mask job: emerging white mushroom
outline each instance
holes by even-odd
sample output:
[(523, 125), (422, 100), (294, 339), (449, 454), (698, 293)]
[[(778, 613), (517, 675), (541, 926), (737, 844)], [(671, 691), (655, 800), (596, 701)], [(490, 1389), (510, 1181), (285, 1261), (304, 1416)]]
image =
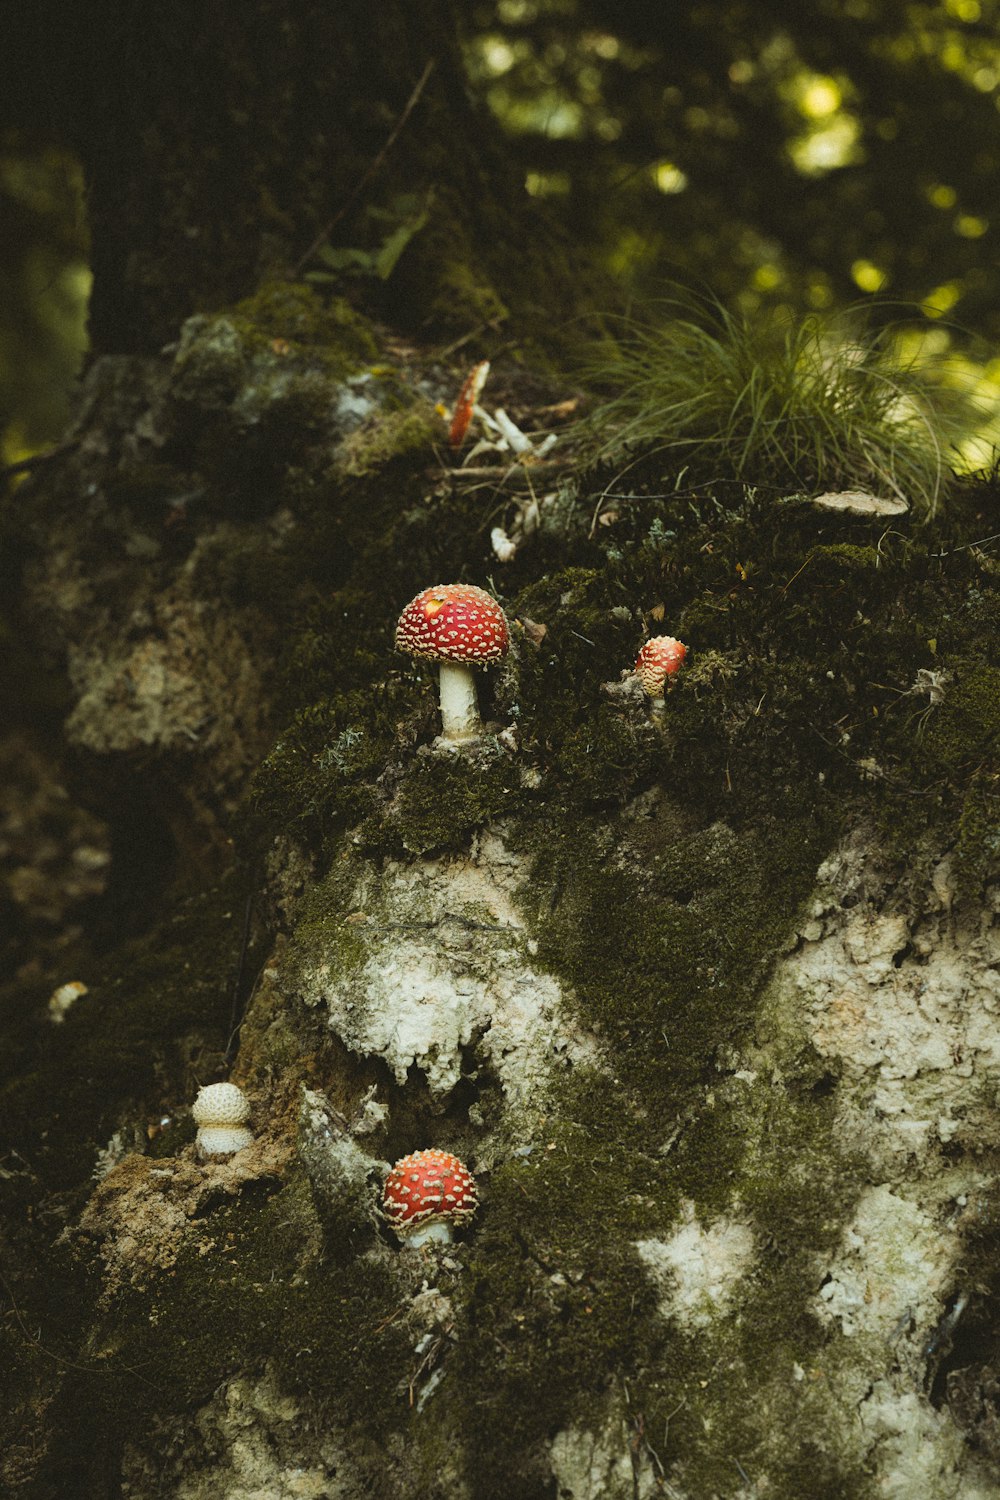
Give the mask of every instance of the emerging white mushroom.
[(192, 1108), (192, 1114), (197, 1127), (196, 1148), (200, 1156), (207, 1157), (232, 1154), (250, 1144), (254, 1138), (246, 1123), (250, 1115), (250, 1105), (246, 1096), (237, 1085), (223, 1082), (205, 1086), (200, 1089)]
[(54, 1024), (62, 1024), (68, 1011), (79, 998), (88, 993), (88, 986), (81, 981), (71, 981), (60, 986), (52, 992), (48, 1002), (48, 1012), (50, 1021)]

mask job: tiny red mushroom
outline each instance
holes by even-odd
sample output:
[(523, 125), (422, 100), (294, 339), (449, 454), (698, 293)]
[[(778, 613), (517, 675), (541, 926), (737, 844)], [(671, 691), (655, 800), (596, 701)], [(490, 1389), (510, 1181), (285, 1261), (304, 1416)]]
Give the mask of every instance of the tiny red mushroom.
[(414, 1248), (432, 1241), (446, 1243), (452, 1240), (452, 1226), (462, 1226), (472, 1218), (479, 1204), (474, 1177), (458, 1158), (437, 1148), (412, 1153), (397, 1161), (386, 1178), (383, 1195), (383, 1215), (403, 1243)]
[(636, 674), (645, 693), (651, 700), (651, 707), (654, 713), (661, 712), (664, 706), (664, 695), (668, 680), (678, 672), (687, 654), (687, 647), (680, 641), (670, 636), (659, 636), (648, 639), (639, 651), (635, 668)]
[(476, 404), (484, 386), (490, 369), (490, 361), (481, 361), (474, 366), (462, 386), (457, 399), (449, 429), (449, 442), (452, 447), (460, 447), (463, 441), (475, 410)]
[(397, 623), (395, 642), (397, 650), (440, 663), (440, 699), (443, 738), (454, 741), (475, 738), (481, 730), (472, 668), (498, 662), (508, 653), (509, 631), (505, 613), (490, 595), (475, 586), (457, 584), (436, 586), (424, 590), (407, 605)]

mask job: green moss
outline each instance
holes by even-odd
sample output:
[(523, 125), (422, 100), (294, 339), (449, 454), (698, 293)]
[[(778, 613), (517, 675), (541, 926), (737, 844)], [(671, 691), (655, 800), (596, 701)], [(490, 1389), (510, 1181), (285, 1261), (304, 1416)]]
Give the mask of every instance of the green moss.
[(839, 580), (866, 574), (880, 567), (880, 557), (876, 547), (844, 542), (815, 547), (809, 555), (808, 564), (813, 575), (822, 582)]
[(171, 373), (170, 388), (177, 445), (207, 483), (213, 503), (230, 502), (241, 515), (274, 508), (286, 484), (286, 470), (301, 465), (310, 446), (321, 445), (328, 454), (337, 405), (345, 380), (371, 364), (377, 350), (369, 324), (341, 301), (325, 302), (307, 285), (271, 282), (254, 296), (223, 312), (198, 315), (185, 323)]
[[(647, 1193), (663, 1177), (646, 1158), (627, 1148), (620, 1128), (597, 1149), (585, 1126), (563, 1119), (548, 1122), (531, 1156), (506, 1163), (491, 1179), (488, 1221), (470, 1253), (461, 1288), (460, 1337), (444, 1399), (465, 1436), (468, 1471), (477, 1500), (532, 1494), (531, 1457), (535, 1447), (570, 1421), (590, 1419), (622, 1375), (655, 1359), (662, 1339), (651, 1289), (629, 1240), (648, 1216)], [(607, 1084), (596, 1078), (587, 1081), (602, 1096)]]
[(593, 706), (592, 717), (568, 730), (552, 757), (551, 767), (567, 786), (572, 801), (590, 807), (624, 802), (637, 785), (655, 768), (660, 747), (655, 732), (646, 732), (647, 724), (625, 716), (620, 710), (605, 701)]
[(809, 820), (770, 821), (741, 834), (720, 823), (694, 832), (681, 831), (669, 805), (661, 804), (642, 833), (642, 864), (629, 857), (628, 828), (620, 826), (611, 843), (620, 850), (614, 859), (596, 827), (589, 829), (578, 820), (550, 824), (540, 836), (531, 889), (558, 893), (557, 905), (540, 903), (536, 916), (543, 960), (568, 980), (588, 1022), (607, 1035), (632, 1080), (662, 1109), (664, 1088), (679, 1102), (699, 1079), (718, 1048), (739, 1038), (752, 1014), (752, 999), (802, 900), (808, 894), (827, 836)]
[(972, 770), (993, 750), (1000, 735), (1000, 668), (960, 660), (949, 663), (955, 679), (946, 685), (942, 702), (927, 714), (920, 738), (920, 748), (923, 755), (951, 773)]
[(345, 439), (338, 452), (337, 466), (350, 478), (359, 478), (377, 472), (396, 459), (430, 458), (434, 443), (440, 441), (443, 435), (442, 421), (428, 402), (418, 400), (408, 407), (378, 415)]
[[(806, 821), (770, 822), (739, 833), (721, 824), (692, 829), (689, 811), (662, 800), (615, 820), (553, 808), (530, 836), (538, 852), (523, 899), (531, 912), (539, 963), (556, 973), (615, 1061), (615, 1077), (569, 1072), (531, 1140), (530, 1155), (510, 1157), (493, 1175), (482, 1227), (473, 1235), (456, 1365), (440, 1395), (457, 1427), (475, 1431), (469, 1456), (478, 1496), (533, 1494), (530, 1454), (569, 1423), (599, 1431), (624, 1386), (653, 1432), (683, 1399), (686, 1416), (672, 1432), (671, 1455), (682, 1455), (691, 1493), (709, 1493), (722, 1483), (730, 1450), (765, 1464), (779, 1495), (800, 1500), (801, 1455), (777, 1452), (768, 1413), (760, 1409), (759, 1349), (766, 1346), (791, 1364), (819, 1353), (824, 1337), (801, 1297), (816, 1255), (836, 1239), (857, 1190), (856, 1166), (837, 1146), (833, 1101), (819, 1058), (788, 1045), (782, 1089), (763, 1078), (751, 1089), (719, 1065), (758, 1025), (762, 982), (812, 879), (829, 834)], [(684, 1198), (708, 1221), (732, 1208), (734, 1191), (754, 1226), (780, 1225), (760, 1259), (740, 1325), (723, 1316), (698, 1340), (663, 1322), (633, 1241), (672, 1231)], [(813, 1459), (818, 1493), (832, 1497), (859, 1477), (820, 1441)], [(488, 1363), (471, 1343), (473, 1331), (488, 1331), (494, 1350)], [(737, 1448), (721, 1452), (716, 1433), (729, 1422)], [(474, 1424), (473, 1415), (494, 1411), (502, 1421)]]
[[(673, 1333), (656, 1374), (636, 1381), (630, 1390), (633, 1406), (643, 1413), (645, 1426), (663, 1463), (674, 1466), (675, 1482), (692, 1495), (729, 1494), (733, 1489), (738, 1463), (746, 1474), (767, 1476), (768, 1494), (779, 1500), (841, 1500), (845, 1496), (861, 1500), (873, 1495), (871, 1480), (852, 1453), (840, 1451), (838, 1403), (827, 1385), (830, 1362), (817, 1328), (811, 1329), (815, 1361), (806, 1354), (802, 1384), (795, 1384), (794, 1367), (803, 1360), (803, 1339), (789, 1337), (789, 1325), (775, 1327), (776, 1319), (761, 1322), (753, 1317), (707, 1333)], [(666, 1446), (660, 1447), (655, 1436), (668, 1432)]]
[(35, 1059), (0, 1087), (0, 1129), (10, 1145), (30, 1156), (35, 1170), (53, 1188), (66, 1188), (88, 1178), (96, 1151), (121, 1124), (154, 1116), (188, 1101), (193, 1086), (187, 1059), (193, 1036), (201, 1039), (203, 1059), (221, 1058), (227, 1040), (233, 980), (239, 961), (245, 891), (234, 876), (177, 904), (147, 935), (120, 946), (88, 975), (88, 994), (69, 1011), (61, 1027), (48, 1027), (36, 1040)]
[(432, 216), (419, 235), (412, 239), (393, 277), (392, 298), (394, 306), (401, 307), (404, 319), (410, 306), (421, 306), (428, 320), (441, 329), (469, 330), (483, 324), (496, 328), (509, 317), (508, 309), (488, 270), (472, 250), (461, 212), (449, 211), (450, 189), (436, 193)]
[(290, 549), (256, 526), (246, 527), (222, 527), (200, 544), (190, 567), (193, 587), (204, 596), (214, 597), (236, 608), (259, 611), (261, 643), (269, 639), (275, 624), (294, 611), (302, 579), (296, 572), (296, 560)]
[[(665, 1099), (656, 1113), (643, 1111), (630, 1088), (584, 1071), (559, 1090), (557, 1112), (540, 1122), (529, 1155), (511, 1158), (492, 1174), (482, 1227), (473, 1234), (461, 1287), (458, 1347), (438, 1399), (466, 1438), (476, 1500), (533, 1493), (531, 1455), (568, 1424), (599, 1432), (624, 1391), (632, 1417), (642, 1412), (645, 1432), (659, 1435), (669, 1417), (670, 1445), (659, 1457), (681, 1465), (681, 1480), (692, 1494), (725, 1492), (735, 1452), (750, 1471), (765, 1471), (781, 1500), (801, 1500), (803, 1405), (815, 1407), (817, 1440), (810, 1454), (817, 1496), (866, 1495), (864, 1477), (838, 1452), (827, 1386), (798, 1390), (791, 1375), (797, 1363), (811, 1372), (829, 1360), (827, 1337), (802, 1298), (818, 1253), (833, 1244), (856, 1192), (857, 1177), (837, 1146), (833, 1101), (804, 1085), (789, 1097), (762, 1078), (747, 1101), (747, 1082), (719, 1077), (717, 1108), (711, 1095), (696, 1116), (680, 1117), (679, 1145), (667, 1154), (661, 1144), (676, 1118)], [(696, 1334), (662, 1319), (649, 1274), (634, 1251), (635, 1240), (673, 1232), (683, 1198), (693, 1197), (706, 1223), (731, 1206), (734, 1192), (759, 1233), (752, 1281), (744, 1284), (738, 1321), (723, 1311)], [(806, 1181), (803, 1165), (827, 1161), (827, 1171)], [(768, 1350), (767, 1370), (760, 1368), (760, 1349)]]
[(472, 260), (454, 254), (454, 247), (449, 247), (451, 252), (437, 268), (438, 290), (431, 302), (431, 314), (444, 326), (485, 324), (496, 329), (509, 318), (509, 310), (493, 283), (474, 269)]
[(343, 361), (344, 374), (363, 367), (378, 359), (378, 346), (370, 322), (354, 310), (345, 299), (337, 297), (323, 298), (309, 284), (298, 282), (275, 281), (266, 283), (251, 296), (236, 304), (232, 312), (248, 336), (260, 340), (283, 340)]
[(116, 473), (110, 476), (105, 486), (105, 492), (112, 504), (133, 505), (139, 513), (152, 512), (161, 523), (167, 513), (166, 508), (186, 491), (190, 491), (190, 478), (181, 471), (166, 463), (129, 463), (123, 461)]
[(956, 851), (956, 872), (959, 898), (979, 897), (989, 875), (995, 870), (1000, 852), (1000, 777), (995, 772), (981, 771), (974, 775), (963, 800), (959, 823)]
[(393, 620), (388, 614), (367, 621), (355, 592), (341, 589), (300, 614), (297, 628), (287, 640), (280, 667), (282, 698), (289, 707), (306, 714), (312, 710), (325, 692), (331, 702), (352, 698), (360, 705), (353, 722), (375, 725), (390, 713), (400, 718), (410, 705), (402, 686), (386, 673), (391, 654)]
[(327, 843), (343, 825), (363, 815), (371, 806), (371, 794), (364, 780), (378, 776), (392, 742), (393, 722), (370, 692), (357, 692), (319, 701), (299, 711), (255, 773), (249, 792), (249, 809), (258, 826), (255, 837), (267, 840), (280, 830), (297, 830), (303, 837), (315, 832)]
[[(432, 754), (418, 757), (403, 777), (387, 826), (407, 851), (418, 854), (437, 849), (454, 849), (464, 844), (473, 830), (500, 817), (514, 813), (523, 805), (524, 793), (516, 760), (500, 748), (491, 749), (488, 742), (470, 755)], [(369, 826), (364, 833), (370, 842), (374, 832)]]
[(950, 1327), (939, 1325), (931, 1338), (929, 1349), (931, 1371), (928, 1383), (932, 1402), (947, 1409), (948, 1419), (958, 1426), (967, 1442), (979, 1455), (996, 1482), (1000, 1477), (1000, 1455), (996, 1440), (995, 1390), (997, 1375), (998, 1297), (1000, 1293), (1000, 1270), (996, 1250), (1000, 1229), (1000, 1191), (994, 1182), (973, 1193), (961, 1221), (963, 1243), (960, 1258), (955, 1262), (957, 1278), (942, 1302), (948, 1312), (961, 1314)]
[(328, 965), (332, 976), (348, 973), (361, 965), (367, 956), (368, 950), (360, 928), (345, 919), (352, 915), (351, 899), (359, 874), (357, 863), (346, 857), (332, 865), (325, 877), (310, 886), (297, 907), (295, 929), (284, 961), (290, 984), (294, 986), (305, 973), (314, 971), (319, 961)]
[(350, 1239), (337, 1243), (324, 1236), (304, 1174), (296, 1171), (276, 1192), (273, 1184), (249, 1184), (235, 1201), (220, 1203), (186, 1238), (172, 1267), (141, 1288), (125, 1287), (114, 1293), (91, 1335), (88, 1362), (101, 1376), (96, 1384), (77, 1368), (69, 1370), (61, 1400), (60, 1440), (67, 1450), (87, 1451), (86, 1433), (103, 1435), (110, 1431), (143, 1445), (151, 1416), (179, 1415), (208, 1400), (226, 1379), (268, 1360), (282, 1390), (336, 1410), (338, 1419), (383, 1439), (394, 1412), (405, 1413), (397, 1392), (410, 1358), (409, 1343), (398, 1322), (400, 1288), (384, 1264), (350, 1254)]
[(171, 375), (170, 394), (173, 403), (174, 441), (207, 489), (206, 503), (217, 510), (220, 503), (240, 518), (272, 512), (282, 498), (288, 468), (301, 465), (310, 448), (328, 449), (331, 439), (332, 416), (345, 373), (357, 368), (354, 362), (289, 345), (289, 350), (255, 334), (251, 326), (228, 314), (194, 317), (185, 324)]

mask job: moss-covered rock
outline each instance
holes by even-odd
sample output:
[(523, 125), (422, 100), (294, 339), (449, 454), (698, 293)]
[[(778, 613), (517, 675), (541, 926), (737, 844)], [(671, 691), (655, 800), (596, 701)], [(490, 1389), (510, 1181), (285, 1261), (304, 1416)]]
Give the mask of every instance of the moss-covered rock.
[[(694, 1495), (726, 1492), (744, 1471), (783, 1500), (867, 1493), (915, 1431), (946, 1477), (965, 1473), (922, 1395), (907, 1408), (878, 1315), (912, 1275), (917, 1312), (898, 1336), (919, 1366), (957, 1260), (948, 1194), (963, 1192), (995, 1148), (986, 1032), (989, 922), (960, 947), (973, 1006), (948, 999), (947, 923), (968, 916), (996, 876), (997, 580), (991, 561), (964, 544), (983, 531), (891, 533), (733, 486), (686, 488), (647, 458), (628, 477), (580, 470), (505, 572), (488, 545), (505, 483), (429, 467), (439, 430), (428, 376), (347, 307), (302, 287), (272, 285), (247, 302), (193, 319), (142, 403), (106, 382), (124, 433), (112, 478), (85, 447), (16, 518), (39, 621), (73, 666), (65, 706), (79, 716), (88, 656), (123, 663), (100, 702), (122, 716), (165, 701), (170, 732), (131, 749), (93, 742), (80, 778), (117, 840), (134, 807), (163, 809), (159, 919), (124, 941), (109, 922), (85, 1000), (56, 1032), (25, 974), (2, 1003), (8, 1062), (0, 1118), (25, 1163), (0, 1183), (17, 1216), (21, 1262), (89, 1199), (90, 1232), (71, 1234), (49, 1262), (57, 1294), (25, 1303), (67, 1369), (58, 1380), (7, 1333), (18, 1402), (52, 1401), (50, 1474), (66, 1493), (98, 1493), (84, 1438), (115, 1471), (121, 1436), (145, 1462), (214, 1423), (222, 1401), (260, 1377), (302, 1412), (299, 1443), (319, 1473), (315, 1436), (332, 1410), (362, 1484), (408, 1496), (535, 1497), (571, 1484), (587, 1451), (617, 1486), (616, 1441), (639, 1481)], [(457, 751), (438, 744), (433, 674), (393, 651), (398, 609), (427, 582), (453, 578), (489, 585), (511, 616), (512, 655), (483, 687), (485, 736)], [(373, 1210), (381, 1161), (431, 1142), (467, 1152), (481, 1180), (482, 1211), (440, 1258), (411, 1258), (386, 1236)], [(185, 1105), (197, 1081), (225, 1072), (227, 1051), (262, 1112), (255, 1146), (271, 1163), (209, 1184), (192, 1161)], [(628, 683), (639, 644), (650, 633), (680, 634), (690, 652), (659, 718)], [(174, 1227), (148, 1268), (102, 1198), (131, 1178), (154, 1222)], [(951, 1026), (976, 1087), (926, 1060), (908, 1076), (898, 1037), (915, 1026)], [(190, 680), (213, 684), (204, 732), (154, 692), (166, 638)], [(856, 825), (899, 874), (878, 884), (840, 856)], [(418, 279), (435, 234), (420, 232), (399, 259), (399, 287)], [(866, 1266), (892, 1284), (863, 1303), (858, 1337), (845, 1323)], [(219, 658), (254, 662), (253, 692), (236, 702)], [(106, 761), (158, 795), (125, 805)], [(128, 1149), (144, 1152), (92, 1193), (89, 1175)], [(895, 1263), (908, 1225), (926, 1261)], [(488, 269), (474, 315), (499, 314)], [(978, 1275), (989, 1284), (986, 1245), (969, 1231)], [(917, 968), (938, 987), (933, 1025)]]
[(430, 458), (435, 442), (440, 442), (443, 435), (443, 423), (429, 403), (418, 401), (374, 419), (350, 435), (341, 446), (337, 463), (350, 478), (361, 478), (377, 472), (396, 460), (417, 457)]

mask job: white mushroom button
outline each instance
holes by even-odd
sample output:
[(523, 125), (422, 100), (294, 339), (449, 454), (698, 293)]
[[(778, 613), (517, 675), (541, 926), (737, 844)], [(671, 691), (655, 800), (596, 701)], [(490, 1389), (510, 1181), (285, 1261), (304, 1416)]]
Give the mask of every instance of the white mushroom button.
[(230, 1083), (217, 1083), (201, 1087), (192, 1108), (192, 1115), (198, 1128), (196, 1145), (199, 1155), (207, 1157), (232, 1154), (250, 1144), (255, 1137), (246, 1125), (250, 1115), (250, 1105), (246, 1096), (238, 1086)]

